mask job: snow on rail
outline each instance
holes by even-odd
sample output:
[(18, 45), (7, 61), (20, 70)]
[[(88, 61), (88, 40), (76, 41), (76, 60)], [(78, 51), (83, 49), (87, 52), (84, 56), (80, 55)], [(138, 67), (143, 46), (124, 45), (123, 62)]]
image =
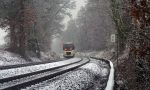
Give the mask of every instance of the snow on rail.
[(110, 61), (109, 61), (111, 69), (110, 70), (109, 78), (107, 84), (107, 85), (105, 89), (106, 90), (113, 90), (114, 84), (114, 67), (112, 62)]
[(102, 58), (90, 57), (92, 58), (101, 60), (109, 64), (110, 66), (110, 71), (109, 76), (105, 90), (113, 90), (114, 86), (114, 70), (115, 72), (113, 64), (110, 60), (100, 59)]
[(57, 67), (68, 64), (80, 61), (82, 59), (78, 58), (74, 58), (70, 59), (63, 61), (56, 62), (44, 64), (29, 66), (23, 67), (10, 69), (4, 70), (0, 70), (0, 79), (12, 77), (18, 75), (20, 75), (34, 72), (38, 71), (52, 68)]

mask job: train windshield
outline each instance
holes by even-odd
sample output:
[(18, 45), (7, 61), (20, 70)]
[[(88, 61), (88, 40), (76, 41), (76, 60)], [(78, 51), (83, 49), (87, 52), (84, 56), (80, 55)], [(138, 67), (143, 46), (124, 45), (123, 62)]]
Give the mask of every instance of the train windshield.
[(73, 44), (64, 44), (63, 46), (63, 50), (67, 49), (71, 49), (74, 50), (74, 48), (75, 48)]

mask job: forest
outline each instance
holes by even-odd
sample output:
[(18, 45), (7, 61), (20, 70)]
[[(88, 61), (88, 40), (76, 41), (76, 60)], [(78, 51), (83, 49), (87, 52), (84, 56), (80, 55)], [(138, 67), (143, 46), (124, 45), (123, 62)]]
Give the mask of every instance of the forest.
[[(63, 42), (72, 42), (75, 44), (77, 51), (81, 52), (100, 51), (107, 49), (108, 50), (114, 47), (115, 51), (114, 60), (121, 60), (117, 61), (117, 65), (115, 66), (117, 75), (116, 76), (116, 88), (121, 88), (127, 90), (144, 90), (149, 90), (150, 88), (150, 26), (150, 0), (88, 0), (82, 0), (86, 3), (84, 6), (80, 6), (80, 10), (79, 10), (77, 15), (75, 17), (73, 12), (70, 12), (77, 7), (76, 0), (0, 0), (0, 28), (5, 28), (8, 34), (5, 38), (6, 43), (5, 50), (15, 53), (20, 54), (24, 58), (28, 59), (29, 56), (41, 58), (41, 52), (51, 52), (52, 48), (53, 39), (58, 39)], [(128, 57), (123, 60), (118, 58), (123, 54), (125, 50), (128, 50)], [(111, 34), (116, 34), (116, 42), (110, 42)], [(125, 84), (120, 84), (119, 81), (121, 81)], [(66, 16), (69, 20), (67, 22)]]

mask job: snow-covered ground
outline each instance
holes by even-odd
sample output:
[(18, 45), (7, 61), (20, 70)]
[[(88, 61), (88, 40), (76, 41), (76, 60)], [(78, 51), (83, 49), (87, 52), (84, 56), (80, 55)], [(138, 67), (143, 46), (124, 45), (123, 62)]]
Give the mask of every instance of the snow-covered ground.
[(34, 62), (41, 62), (41, 59), (40, 59), (36, 57), (30, 57), (31, 61)]
[(41, 54), (41, 58), (33, 57), (29, 57), (31, 61), (31, 62), (28, 61), (30, 60), (26, 60), (22, 58), (21, 57), (20, 55), (6, 51), (2, 50), (0, 50), (0, 66), (17, 65), (15, 64), (24, 64), (34, 62), (40, 62), (50, 60), (54, 60), (59, 59), (61, 58), (57, 56), (59, 55), (55, 55), (57, 54), (51, 52), (45, 53), (42, 52)]
[(86, 56), (91, 57), (89, 56), (93, 57), (102, 58), (108, 60), (110, 60), (114, 55), (114, 49), (110, 49), (110, 50), (96, 51), (90, 52), (77, 52), (77, 54), (75, 55), (80, 56)]
[(114, 55), (114, 51), (115, 53), (114, 49), (109, 49), (111, 50), (106, 50), (98, 52), (94, 55), (94, 57), (101, 58), (108, 60), (110, 60)]
[[(33, 85), (30, 87), (26, 88), (26, 90), (31, 90), (35, 89), (36, 90), (84, 90), (82, 89), (91, 90), (113, 90), (109, 87), (113, 87), (113, 78), (113, 74), (108, 75), (113, 71), (112, 67), (110, 70), (110, 66), (105, 62), (98, 60), (91, 59), (93, 60), (89, 63), (81, 67), (80, 68), (62, 75), (60, 76), (58, 76), (50, 80), (45, 81), (39, 84)], [(0, 79), (5, 78), (12, 76), (28, 73), (37, 71), (54, 67), (60, 65), (68, 63), (77, 60), (77, 58), (74, 59), (76, 60), (65, 60), (68, 62), (64, 63), (59, 64), (61, 63), (59, 62), (63, 62), (63, 61), (40, 65), (36, 65), (32, 66), (19, 68), (7, 70), (1, 70), (0, 73)], [(24, 59), (23, 59), (18, 55), (8, 52), (4, 51), (0, 51), (0, 62), (2, 62), (0, 65), (10, 65), (15, 64), (26, 63)], [(108, 59), (112, 57), (112, 51), (100, 51), (102, 52), (97, 52), (79, 53), (80, 54), (76, 56), (82, 55), (80, 56), (92, 56), (100, 58)], [(32, 58), (33, 61), (41, 61), (36, 59), (38, 58)], [(44, 54), (42, 55), (45, 55), (45, 58), (49, 58), (49, 56)], [(111, 82), (106, 82), (109, 80)], [(107, 88), (104, 87), (108, 86), (107, 87)]]
[(54, 78), (40, 83), (35, 85), (32, 85), (31, 87), (27, 87), (26, 89), (23, 90), (104, 90), (107, 84), (108, 77), (110, 69), (109, 65), (104, 62), (97, 60), (91, 59), (93, 60), (89, 63), (73, 71), (71, 71), (65, 74), (58, 76)]
[(64, 65), (69, 64), (75, 62), (77, 62), (81, 60), (80, 58), (73, 58), (68, 60), (56, 62), (44, 64), (37, 65), (29, 66), (18, 68), (9, 69), (5, 70), (0, 70), (0, 79), (6, 78), (18, 75), (20, 75), (24, 74), (38, 71), (52, 68)]
[(61, 56), (54, 52), (41, 52), (41, 59), (42, 61), (49, 60), (54, 60), (59, 59), (64, 57), (59, 57)]
[(20, 64), (27, 63), (26, 60), (25, 60), (22, 58), (20, 58), (22, 57), (16, 54), (12, 53), (6, 51), (0, 50), (0, 66), (11, 65)]

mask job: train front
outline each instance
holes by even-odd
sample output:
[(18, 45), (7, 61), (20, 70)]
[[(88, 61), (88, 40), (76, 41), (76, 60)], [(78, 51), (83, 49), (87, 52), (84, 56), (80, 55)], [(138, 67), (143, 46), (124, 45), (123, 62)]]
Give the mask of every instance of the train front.
[(63, 56), (66, 58), (71, 58), (75, 56), (75, 47), (73, 43), (67, 43), (63, 44)]

